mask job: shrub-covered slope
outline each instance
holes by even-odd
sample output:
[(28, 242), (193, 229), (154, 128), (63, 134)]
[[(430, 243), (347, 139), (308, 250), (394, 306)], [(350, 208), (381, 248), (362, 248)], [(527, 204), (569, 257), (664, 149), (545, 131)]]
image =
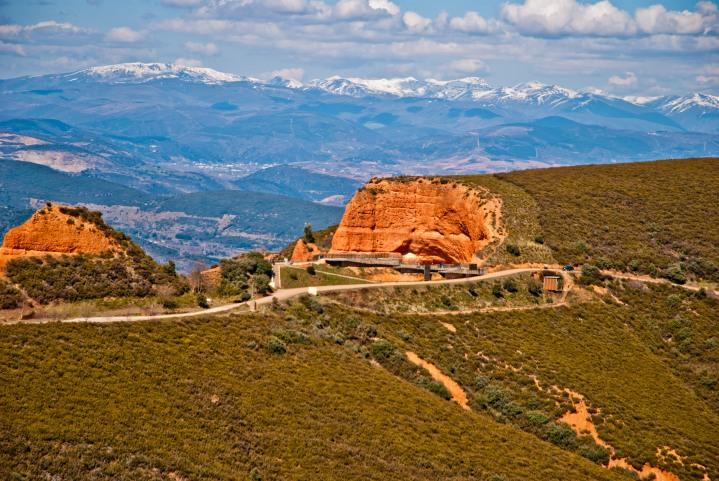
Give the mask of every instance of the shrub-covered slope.
[(545, 241), (559, 262), (592, 262), (602, 267), (637, 271), (681, 279), (681, 274), (719, 281), (719, 201), (719, 158), (708, 158), (611, 165), (599, 165), (520, 171), (496, 175), (500, 179), (519, 185), (537, 202), (539, 218)]
[(284, 314), (198, 321), (147, 324), (10, 326), (0, 336), (0, 378), (5, 386), (0, 395), (0, 479), (37, 479), (52, 475), (62, 479), (190, 479), (194, 480), (301, 479), (505, 480), (546, 479), (574, 481), (622, 479), (577, 456), (565, 452), (479, 414), (470, 413), (371, 364), (361, 356), (322, 333), (330, 328), (312, 327), (320, 319), (292, 322)]
[[(19, 228), (23, 232), (17, 236), (20, 243), (43, 240), (47, 256), (36, 253), (13, 255), (4, 267), (4, 273), (8, 280), (26, 293), (28, 297), (42, 304), (54, 301), (73, 301), (111, 297), (142, 297), (152, 294), (160, 286), (164, 286), (178, 293), (187, 290), (185, 282), (176, 274), (173, 264), (159, 265), (126, 235), (105, 224), (101, 214), (82, 207), (53, 206), (49, 204), (37, 212), (30, 221)], [(71, 232), (79, 236), (92, 234), (95, 241), (102, 240), (109, 248), (103, 252), (85, 251), (80, 247), (75, 254), (67, 254), (64, 249), (53, 253), (53, 244), (62, 245), (72, 241), (59, 238), (61, 233), (46, 231), (60, 221)]]

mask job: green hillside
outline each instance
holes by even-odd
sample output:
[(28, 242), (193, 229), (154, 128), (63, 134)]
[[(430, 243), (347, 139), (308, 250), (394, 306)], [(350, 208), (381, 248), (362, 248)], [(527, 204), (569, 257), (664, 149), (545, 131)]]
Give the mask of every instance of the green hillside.
[(707, 158), (610, 165), (599, 165), (520, 171), (496, 175), (500, 179), (514, 184), (525, 190), (538, 205), (538, 215), (546, 245), (550, 247), (555, 258), (562, 263), (590, 262), (602, 267), (636, 271), (680, 279), (682, 275), (719, 281), (719, 223), (712, 220), (719, 219), (719, 159)]
[(361, 480), (506, 480), (547, 479), (572, 481), (623, 479), (618, 475), (479, 413), (470, 413), (416, 385), (404, 381), (375, 366), (351, 347), (367, 350), (369, 340), (337, 343), (334, 316), (320, 315), (299, 304), (290, 311), (198, 321), (104, 325), (21, 325), (4, 327), (0, 342), (0, 375), (4, 388), (0, 393), (0, 479), (73, 479), (154, 480), (167, 479), (218, 480), (334, 479)]

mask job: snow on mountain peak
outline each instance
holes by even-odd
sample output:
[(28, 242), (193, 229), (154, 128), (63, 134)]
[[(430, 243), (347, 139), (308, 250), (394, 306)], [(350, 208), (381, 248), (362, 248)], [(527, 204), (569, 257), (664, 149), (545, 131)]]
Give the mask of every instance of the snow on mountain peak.
[(699, 109), (705, 111), (715, 110), (719, 109), (719, 96), (702, 93), (696, 93), (685, 96), (671, 97), (666, 98), (660, 108), (662, 111), (674, 113), (681, 113), (691, 109)]
[(150, 80), (174, 78), (204, 83), (220, 83), (253, 80), (245, 77), (218, 71), (210, 68), (194, 67), (165, 63), (123, 63), (89, 68), (67, 75), (71, 77), (81, 78), (79, 77), (86, 76), (99, 80), (112, 83), (142, 83)]

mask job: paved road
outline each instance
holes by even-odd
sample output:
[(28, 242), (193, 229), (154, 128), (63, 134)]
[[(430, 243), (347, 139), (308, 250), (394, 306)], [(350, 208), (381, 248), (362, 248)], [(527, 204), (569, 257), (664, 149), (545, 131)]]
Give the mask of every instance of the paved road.
[[(51, 322), (74, 323), (99, 323), (132, 322), (168, 319), (179, 319), (223, 313), (254, 303), (258, 306), (270, 304), (274, 298), (281, 301), (307, 293), (307, 287), (288, 289), (280, 289), (271, 295), (251, 301), (239, 303), (233, 303), (202, 310), (183, 313), (170, 314), (119, 316), (81, 317), (56, 321), (51, 320), (25, 321), (18, 321), (25, 323), (46, 323)], [(500, 278), (522, 273), (528, 273), (543, 270), (538, 268), (518, 268), (494, 272), (478, 276), (456, 279), (447, 279), (432, 281), (402, 281), (392, 282), (322, 286), (316, 287), (318, 293), (378, 288), (385, 287), (392, 287), (465, 283)]]

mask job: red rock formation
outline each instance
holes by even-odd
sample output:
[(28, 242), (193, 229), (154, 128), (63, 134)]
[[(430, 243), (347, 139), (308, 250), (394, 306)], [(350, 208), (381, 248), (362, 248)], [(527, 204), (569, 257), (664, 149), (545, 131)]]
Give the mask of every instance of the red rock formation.
[(37, 256), (59, 254), (71, 254), (88, 253), (95, 254), (108, 251), (117, 251), (121, 249), (117, 241), (108, 236), (93, 223), (84, 221), (83, 219), (60, 212), (60, 207), (54, 205), (50, 207), (44, 207), (33, 214), (31, 218), (21, 225), (10, 230), (5, 236), (0, 252), (0, 269), (12, 258), (23, 256)]
[(291, 262), (308, 262), (314, 259), (318, 255), (320, 254), (320, 249), (313, 243), (306, 243), (303, 239), (299, 239), (296, 243), (291, 257)]
[(487, 192), (456, 183), (443, 183), (436, 179), (398, 180), (386, 179), (369, 183), (355, 195), (348, 205), (339, 227), (333, 238), (331, 253), (362, 253), (370, 255), (374, 253), (415, 254), (423, 262), (467, 263), (473, 260), (477, 251), (502, 234), (503, 228), (499, 225), (501, 216), (501, 202)]

